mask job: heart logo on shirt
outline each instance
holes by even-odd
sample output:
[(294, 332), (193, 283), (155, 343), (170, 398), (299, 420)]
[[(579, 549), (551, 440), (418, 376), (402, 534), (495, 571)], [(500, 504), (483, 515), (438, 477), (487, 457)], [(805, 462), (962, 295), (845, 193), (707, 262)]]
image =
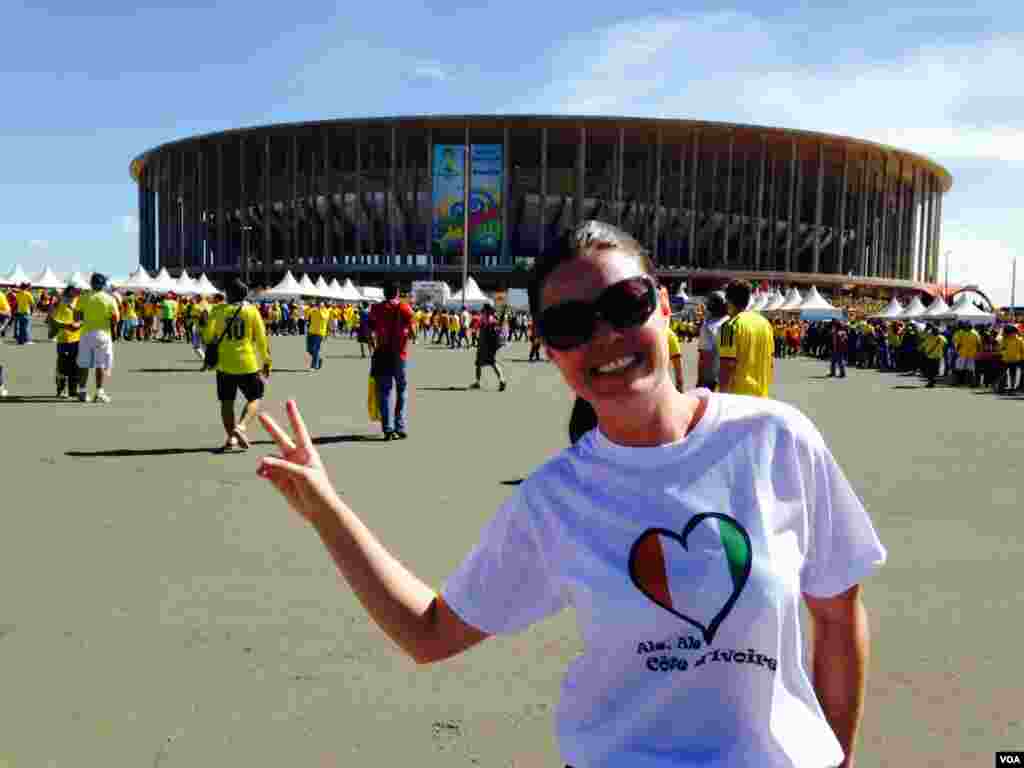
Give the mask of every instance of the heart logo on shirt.
[[(752, 549), (749, 534), (733, 517), (718, 513), (702, 513), (691, 518), (680, 533), (661, 528), (650, 528), (640, 535), (631, 547), (629, 558), (629, 572), (634, 585), (652, 602), (700, 630), (706, 644), (710, 645), (719, 627), (733, 608), (748, 580), (752, 564)], [(702, 548), (691, 552), (686, 543), (697, 526), (702, 526)], [(713, 589), (713, 583), (716, 578), (722, 584), (731, 584), (731, 592), (726, 596), (727, 589)], [(728, 581), (716, 570), (725, 568), (728, 572)], [(688, 578), (702, 583), (684, 583)], [(710, 568), (711, 574), (703, 575)]]

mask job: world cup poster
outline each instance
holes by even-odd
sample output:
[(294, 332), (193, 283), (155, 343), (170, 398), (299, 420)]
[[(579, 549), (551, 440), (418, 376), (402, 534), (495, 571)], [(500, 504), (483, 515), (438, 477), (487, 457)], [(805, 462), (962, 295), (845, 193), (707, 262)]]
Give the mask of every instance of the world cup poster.
[[(499, 144), (472, 145), (470, 212), (470, 247), (471, 261), (500, 254), (502, 236), (501, 217), (503, 170), (503, 147)], [(433, 161), (433, 225), (432, 250), (435, 257), (446, 259), (461, 256), (463, 242), (465, 155), (463, 145), (435, 145)]]

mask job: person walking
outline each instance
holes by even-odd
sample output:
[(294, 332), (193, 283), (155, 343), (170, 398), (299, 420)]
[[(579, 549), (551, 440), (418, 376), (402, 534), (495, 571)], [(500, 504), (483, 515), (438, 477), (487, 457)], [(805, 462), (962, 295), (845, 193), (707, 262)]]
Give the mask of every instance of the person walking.
[(1015, 325), (1009, 324), (1005, 326), (999, 348), (1006, 379), (1002, 380), (1005, 391), (1020, 391), (1024, 386), (1024, 375), (1018, 376), (1024, 363), (1024, 340)]
[(57, 347), (56, 368), (56, 396), (60, 398), (69, 397), (77, 399), (80, 379), (80, 374), (77, 362), (82, 324), (75, 319), (79, 298), (81, 292), (79, 288), (70, 285), (65, 288), (61, 298), (51, 312), (50, 320), (59, 330), (55, 337)]
[(476, 343), (475, 368), (475, 382), (470, 385), (470, 389), (480, 389), (482, 371), (484, 367), (489, 367), (496, 373), (499, 383), (499, 391), (505, 391), (507, 386), (502, 369), (497, 361), (497, 353), (504, 343), (500, 325), (496, 320), (493, 306), (485, 304), (482, 308), (475, 337)]
[[(389, 282), (384, 285), (384, 301), (374, 305), (370, 311), (369, 323), (372, 330), (374, 346), (371, 361), (371, 375), (375, 379), (384, 440), (404, 439), (408, 436), (406, 416), (406, 400), (407, 380), (406, 373), (409, 339), (412, 321), (412, 308), (405, 302), (399, 300), (397, 284)], [(395, 392), (394, 410), (390, 409), (392, 388)]]
[(870, 517), (812, 422), (794, 407), (777, 401), (708, 392), (677, 392), (670, 379), (654, 266), (636, 240), (613, 226), (589, 220), (556, 241), (536, 262), (530, 277), (530, 303), (550, 358), (573, 393), (594, 405), (599, 426), (530, 473), (485, 526), (477, 543), (437, 592), (392, 554), (337, 492), (294, 400), (287, 403), (291, 435), (265, 413), (260, 420), (279, 447), (279, 455), (261, 458), (257, 470), (311, 526), (368, 615), (402, 651), (422, 666), (452, 658), (495, 635), (511, 636), (573, 605), (584, 648), (565, 674), (555, 724), (561, 763), (576, 767), (627, 766), (670, 768), (687, 764), (800, 768), (853, 765), (865, 698), (870, 639), (862, 582), (887, 559)]
[[(723, 291), (715, 291), (708, 295), (705, 304), (705, 318), (700, 330), (698, 345), (698, 379), (697, 386), (714, 391), (719, 387), (720, 361), (718, 343), (718, 333), (721, 326), (728, 318), (727, 301)], [(785, 341), (780, 331), (775, 349), (780, 357)], [(777, 328), (782, 328), (781, 323)]]
[[(226, 437), (222, 451), (227, 452), (237, 447), (247, 449), (251, 446), (247, 434), (247, 425), (257, 413), (265, 391), (265, 380), (271, 376), (270, 348), (264, 323), (257, 307), (246, 301), (249, 289), (242, 280), (236, 279), (227, 285), (226, 293), (227, 303), (215, 305), (210, 311), (210, 318), (206, 328), (205, 343), (217, 345), (216, 390), (222, 424)], [(236, 420), (234, 409), (239, 391), (247, 402)]]
[(921, 359), (924, 374), (927, 380), (926, 388), (934, 388), (940, 371), (941, 362), (945, 352), (946, 340), (937, 325), (930, 324), (922, 342)]
[(31, 315), (37, 304), (31, 290), (31, 284), (26, 282), (21, 284), (15, 296), (15, 311), (14, 320), (15, 326), (14, 331), (16, 343), (20, 345), (28, 345), (33, 344), (31, 337)]
[(90, 368), (95, 371), (95, 392), (94, 401), (98, 403), (109, 403), (111, 399), (104, 389), (112, 374), (114, 355), (112, 333), (120, 318), (117, 301), (106, 291), (107, 277), (100, 273), (93, 273), (90, 279), (91, 291), (80, 297), (74, 319), (81, 323), (81, 333), (78, 350), (77, 365), (79, 372), (79, 382), (78, 397), (80, 402), (88, 402), (88, 376)]
[(0, 337), (6, 337), (7, 329), (12, 320), (12, 311), (10, 301), (2, 289), (0, 289)]
[(331, 315), (330, 309), (326, 305), (325, 300), (320, 299), (318, 303), (310, 305), (308, 312), (307, 325), (308, 332), (306, 337), (307, 351), (310, 357), (310, 370), (320, 370), (323, 364), (322, 357), (322, 346), (328, 331)]
[(774, 371), (774, 336), (772, 327), (768, 320), (758, 313), (746, 310), (750, 299), (750, 286), (742, 281), (735, 281), (726, 286), (725, 293), (729, 318), (719, 327), (720, 387), (722, 392), (763, 397), (769, 397)]
[(846, 378), (846, 358), (849, 348), (849, 335), (842, 322), (834, 318), (831, 322), (831, 357), (829, 377), (836, 377), (838, 368), (838, 378)]

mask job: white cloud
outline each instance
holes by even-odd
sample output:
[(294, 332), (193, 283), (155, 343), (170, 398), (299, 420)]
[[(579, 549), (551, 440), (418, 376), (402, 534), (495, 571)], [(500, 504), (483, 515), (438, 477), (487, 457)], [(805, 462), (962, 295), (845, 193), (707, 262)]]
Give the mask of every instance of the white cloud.
[(449, 75), (440, 65), (433, 63), (423, 63), (415, 66), (412, 70), (412, 76), (417, 79), (434, 80), (434, 81), (443, 82), (449, 80)]
[[(1024, 71), (1024, 38), (997, 36), (970, 44), (907, 44), (900, 53), (872, 59), (860, 49), (850, 48), (849, 28), (815, 29), (815, 51), (831, 51), (829, 58), (812, 61), (805, 45), (807, 29), (793, 21), (761, 19), (745, 13), (721, 12), (707, 14), (645, 17), (619, 23), (586, 37), (567, 40), (550, 55), (551, 79), (531, 101), (514, 109), (526, 113), (608, 114), (699, 119), (788, 127), (843, 135), (883, 143), (930, 157), (948, 168), (954, 176), (953, 192), (943, 206), (943, 250), (954, 250), (953, 282), (978, 282), (998, 302), (1009, 302), (1009, 263), (1018, 254), (1024, 280), (1024, 237), (1019, 232), (1018, 214), (996, 190), (1019, 189), (1019, 176), (1024, 170), (1024, 108), (1007, 97), (1006, 81)], [(879, 39), (888, 35), (884, 19), (865, 22), (857, 37), (870, 40), (872, 23)], [(975, 183), (957, 187), (958, 167)], [(978, 184), (979, 173), (991, 177)]]
[(123, 215), (118, 220), (121, 230), (126, 234), (133, 235), (139, 233), (139, 222), (136, 216), (132, 215)]
[(47, 250), (49, 247), (49, 241), (40, 239), (33, 239), (29, 241), (29, 247), (33, 250)]

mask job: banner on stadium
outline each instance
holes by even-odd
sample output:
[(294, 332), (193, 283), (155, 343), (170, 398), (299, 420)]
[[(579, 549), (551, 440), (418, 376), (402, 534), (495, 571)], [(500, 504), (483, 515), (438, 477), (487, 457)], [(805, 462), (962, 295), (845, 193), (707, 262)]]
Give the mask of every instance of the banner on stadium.
[[(470, 228), (469, 236), (471, 261), (499, 255), (501, 247), (501, 216), (503, 173), (503, 147), (499, 144), (471, 145)], [(465, 158), (464, 145), (434, 145), (432, 177), (432, 251), (435, 259), (445, 260), (461, 255), (463, 242)]]

